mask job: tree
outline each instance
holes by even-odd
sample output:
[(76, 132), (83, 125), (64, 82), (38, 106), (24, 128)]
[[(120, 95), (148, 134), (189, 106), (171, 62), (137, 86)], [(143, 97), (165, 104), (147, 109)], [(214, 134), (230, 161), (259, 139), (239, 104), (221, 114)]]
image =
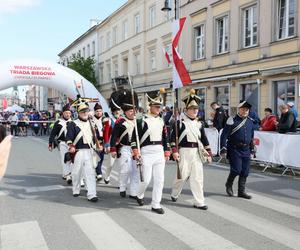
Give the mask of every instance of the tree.
[(84, 77), (86, 79), (92, 83), (96, 88), (99, 88), (95, 74), (95, 71), (94, 66), (96, 62), (95, 61), (93, 58), (89, 57), (86, 59), (78, 55), (73, 54), (71, 61), (68, 66), (70, 68), (74, 70)]

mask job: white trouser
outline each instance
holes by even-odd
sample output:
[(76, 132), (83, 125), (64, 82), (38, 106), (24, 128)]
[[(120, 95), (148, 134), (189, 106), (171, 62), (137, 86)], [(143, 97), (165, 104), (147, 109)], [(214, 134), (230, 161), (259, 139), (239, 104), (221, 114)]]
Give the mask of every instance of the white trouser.
[(117, 162), (115, 157), (114, 159), (109, 153), (110, 161), (110, 162), (109, 166), (106, 167), (105, 172), (104, 179), (106, 180), (110, 180), (110, 175), (113, 167), (115, 168), (116, 166), (115, 165), (118, 161)]
[(87, 195), (88, 199), (90, 199), (97, 196), (96, 191), (96, 175), (92, 160), (92, 153), (90, 149), (79, 149), (75, 156), (73, 169), (72, 171), (73, 193), (74, 194), (79, 194), (80, 192), (81, 182), (81, 178), (83, 177), (85, 181), (87, 190)]
[(64, 142), (60, 142), (59, 145), (60, 152), (60, 156), (61, 160), (63, 177), (67, 176), (67, 175), (71, 174), (71, 162), (69, 162), (65, 163), (64, 161), (65, 155), (68, 151), (69, 149), (68, 145)]
[(130, 188), (130, 195), (132, 196), (136, 196), (137, 194), (137, 190), (139, 182), (139, 177), (137, 169), (136, 162), (132, 157), (132, 151), (130, 146), (122, 146), (121, 151), (120, 150), (121, 155), (119, 159), (118, 159), (120, 166), (119, 182), (119, 186), (120, 192), (126, 191), (126, 187), (128, 183), (128, 179), (130, 182), (129, 186)]
[(178, 198), (182, 190), (184, 184), (189, 177), (190, 186), (194, 199), (194, 205), (201, 206), (205, 205), (203, 187), (203, 166), (198, 152), (198, 148), (180, 148), (179, 151), (180, 156), (179, 167), (181, 171), (182, 179), (178, 180), (176, 175), (173, 185), (171, 197)]
[(150, 145), (142, 148), (141, 151), (143, 166), (144, 182), (140, 182), (137, 195), (139, 199), (144, 198), (144, 194), (150, 182), (153, 174), (153, 183), (152, 200), (151, 204), (153, 208), (161, 208), (160, 203), (162, 198), (162, 194), (164, 182), (165, 156), (164, 158), (163, 145)]

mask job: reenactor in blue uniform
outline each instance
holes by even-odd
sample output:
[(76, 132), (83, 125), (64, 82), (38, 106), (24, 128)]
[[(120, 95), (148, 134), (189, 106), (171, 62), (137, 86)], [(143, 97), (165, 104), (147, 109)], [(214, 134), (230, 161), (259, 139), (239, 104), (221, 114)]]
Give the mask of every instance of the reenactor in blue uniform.
[(68, 185), (72, 183), (71, 172), (71, 163), (70, 161), (66, 161), (66, 155), (68, 152), (68, 146), (66, 142), (67, 126), (72, 120), (71, 119), (71, 113), (70, 106), (71, 105), (67, 104), (62, 108), (63, 114), (62, 112), (62, 117), (60, 118), (55, 122), (49, 138), (49, 144), (48, 148), (50, 152), (51, 151), (55, 148), (59, 148), (62, 167), (62, 175), (63, 179), (67, 181)]
[(230, 197), (234, 195), (232, 187), (235, 177), (239, 175), (238, 186), (238, 197), (249, 199), (253, 198), (245, 192), (245, 188), (246, 182), (249, 172), (251, 155), (255, 154), (254, 153), (254, 146), (253, 142), (254, 130), (254, 125), (252, 119), (248, 116), (251, 106), (248, 102), (244, 101), (238, 105), (238, 114), (234, 117), (229, 117), (223, 130), (221, 137), (221, 150), (220, 152), (222, 156), (227, 155), (230, 165), (230, 173), (227, 180), (226, 185), (226, 192)]
[[(131, 91), (127, 90), (123, 90), (119, 96), (117, 101), (124, 113), (124, 117), (120, 117), (115, 123), (112, 133), (110, 141), (110, 153), (113, 158), (117, 158), (117, 163), (120, 167), (119, 180), (119, 186), (120, 196), (124, 198), (126, 197), (126, 193), (127, 185), (129, 186), (129, 198), (136, 199), (137, 197), (137, 190), (139, 182), (139, 177), (136, 162), (132, 157), (133, 153), (131, 147), (131, 139), (135, 124), (135, 112), (134, 107), (132, 103), (132, 96)], [(135, 107), (138, 107), (138, 98), (135, 92)]]

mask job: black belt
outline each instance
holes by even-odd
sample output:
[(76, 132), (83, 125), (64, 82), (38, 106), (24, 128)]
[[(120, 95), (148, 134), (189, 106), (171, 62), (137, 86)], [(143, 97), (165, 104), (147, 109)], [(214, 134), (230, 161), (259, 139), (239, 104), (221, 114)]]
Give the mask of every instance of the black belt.
[(249, 144), (239, 143), (237, 144), (233, 144), (233, 147), (240, 148), (245, 148), (251, 146)]
[(179, 147), (181, 148), (198, 148), (198, 143), (190, 142), (186, 142), (181, 146)]
[(158, 145), (162, 145), (162, 141), (149, 141), (151, 142), (143, 143), (141, 146)]

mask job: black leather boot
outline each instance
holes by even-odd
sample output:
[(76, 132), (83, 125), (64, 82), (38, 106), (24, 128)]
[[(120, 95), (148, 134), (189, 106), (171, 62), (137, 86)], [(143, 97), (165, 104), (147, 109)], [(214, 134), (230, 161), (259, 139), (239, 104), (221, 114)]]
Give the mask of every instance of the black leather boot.
[(246, 179), (248, 178), (240, 176), (239, 178), (238, 185), (238, 197), (246, 199), (251, 199), (252, 197), (245, 192)]
[(226, 193), (231, 197), (234, 196), (233, 190), (232, 187), (234, 180), (236, 176), (236, 175), (230, 172), (229, 177), (228, 175), (227, 181), (225, 185), (226, 189)]

